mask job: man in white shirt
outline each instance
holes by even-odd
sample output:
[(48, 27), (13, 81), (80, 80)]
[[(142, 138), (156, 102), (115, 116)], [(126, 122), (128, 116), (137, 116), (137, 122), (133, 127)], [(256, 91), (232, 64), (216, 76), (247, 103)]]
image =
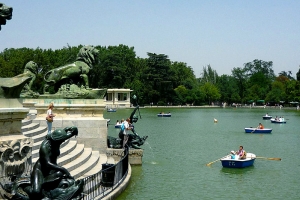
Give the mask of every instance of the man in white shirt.
[(124, 136), (123, 143), (123, 148), (124, 148), (128, 140), (129, 136), (129, 131), (131, 131), (132, 127), (130, 127), (130, 126), (129, 122), (130, 124), (130, 119), (128, 118), (123, 122), (124, 124), (124, 126), (125, 128), (123, 132)]

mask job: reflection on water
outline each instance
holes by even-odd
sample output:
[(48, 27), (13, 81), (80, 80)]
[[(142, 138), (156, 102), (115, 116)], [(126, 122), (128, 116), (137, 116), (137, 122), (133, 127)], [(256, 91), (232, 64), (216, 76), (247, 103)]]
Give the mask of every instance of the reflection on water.
[(253, 170), (256, 168), (253, 166), (248, 166), (250, 167), (242, 168), (227, 168), (223, 167), (220, 171), (223, 173), (228, 174), (245, 174), (253, 172)]

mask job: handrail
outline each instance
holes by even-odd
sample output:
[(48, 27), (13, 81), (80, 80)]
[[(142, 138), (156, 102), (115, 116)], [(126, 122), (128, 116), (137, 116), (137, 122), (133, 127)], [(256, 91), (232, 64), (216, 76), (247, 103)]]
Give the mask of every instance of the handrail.
[(126, 145), (123, 156), (118, 163), (114, 164), (102, 164), (102, 166), (104, 165), (108, 168), (102, 169), (96, 173), (83, 179), (84, 183), (84, 187), (82, 195), (82, 200), (90, 200), (95, 198), (100, 199), (106, 196), (113, 191), (123, 182), (126, 177), (128, 172), (129, 158), (129, 147)]

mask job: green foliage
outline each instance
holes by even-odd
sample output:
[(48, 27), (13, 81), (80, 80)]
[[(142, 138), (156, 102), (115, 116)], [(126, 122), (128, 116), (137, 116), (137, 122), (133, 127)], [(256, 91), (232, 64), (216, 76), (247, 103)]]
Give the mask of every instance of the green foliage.
[(201, 81), (199, 82), (203, 84), (208, 82), (210, 83), (215, 84), (216, 84), (216, 80), (218, 77), (218, 75), (215, 69), (214, 71), (210, 65), (206, 66), (208, 67), (203, 67), (203, 71), (199, 80)]
[[(296, 75), (297, 80), (293, 79), (291, 72), (282, 71), (276, 79), (272, 67), (273, 63), (270, 61), (254, 60), (245, 64), (244, 67), (233, 68), (232, 75), (224, 75), (218, 76), (217, 72), (209, 65), (203, 68), (200, 78), (195, 77), (193, 69), (185, 63), (176, 61), (170, 61), (167, 55), (163, 54), (148, 53), (148, 58), (141, 58), (137, 57), (133, 47), (121, 44), (117, 46), (95, 46), (99, 51), (98, 60), (89, 73), (89, 84), (91, 88), (129, 88), (134, 91), (132, 93), (138, 96), (140, 105), (150, 103), (166, 105), (168, 102), (173, 105), (182, 105), (186, 104), (201, 105), (209, 103), (213, 101), (220, 101), (230, 103), (242, 103), (251, 100), (259, 100), (263, 99), (271, 101), (285, 100), (286, 102), (293, 101), (300, 101), (300, 68)], [(78, 53), (82, 46), (68, 46), (56, 50), (36, 48), (36, 49), (25, 48), (13, 49), (15, 48), (5, 49), (0, 54), (0, 71), (1, 77), (13, 77), (19, 74), (23, 73), (25, 64), (30, 61), (36, 62), (39, 66), (39, 73), (31, 89), (42, 94), (42, 87), (44, 84), (44, 76), (47, 71), (75, 62)], [(50, 93), (55, 92), (54, 88), (49, 88)]]
[(200, 87), (201, 92), (204, 94), (205, 100), (210, 105), (212, 101), (215, 101), (220, 99), (221, 95), (219, 92), (218, 88), (216, 86), (209, 82), (206, 82), (205, 84)]
[(274, 81), (272, 84), (272, 88), (270, 92), (267, 94), (266, 101), (269, 102), (278, 102), (284, 100), (285, 100), (286, 95), (284, 85), (283, 83), (278, 81)]
[(221, 95), (220, 100), (220, 101), (225, 102), (226, 102), (229, 104), (242, 101), (241, 100), (241, 98), (239, 94), (240, 93), (238, 85), (238, 82), (233, 76), (223, 75), (217, 79), (217, 86)]

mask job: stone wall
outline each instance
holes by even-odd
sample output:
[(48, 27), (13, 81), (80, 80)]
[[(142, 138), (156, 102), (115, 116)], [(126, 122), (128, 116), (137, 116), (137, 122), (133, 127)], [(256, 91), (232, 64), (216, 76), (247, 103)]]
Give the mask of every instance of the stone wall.
[(103, 113), (105, 109), (105, 106), (102, 99), (27, 99), (23, 101), (26, 103), (35, 102), (34, 106), (37, 111), (36, 118), (32, 121), (35, 122), (40, 123), (41, 126), (47, 126), (46, 119), (46, 115), (49, 103), (54, 103), (54, 107), (53, 112), (56, 116), (52, 125), (52, 130), (60, 128), (64, 128), (70, 126), (77, 126), (79, 133), (77, 138), (72, 138), (72, 140), (76, 140), (80, 143), (85, 145), (85, 147), (89, 147), (102, 153), (106, 153), (107, 143), (107, 120), (103, 118)]

